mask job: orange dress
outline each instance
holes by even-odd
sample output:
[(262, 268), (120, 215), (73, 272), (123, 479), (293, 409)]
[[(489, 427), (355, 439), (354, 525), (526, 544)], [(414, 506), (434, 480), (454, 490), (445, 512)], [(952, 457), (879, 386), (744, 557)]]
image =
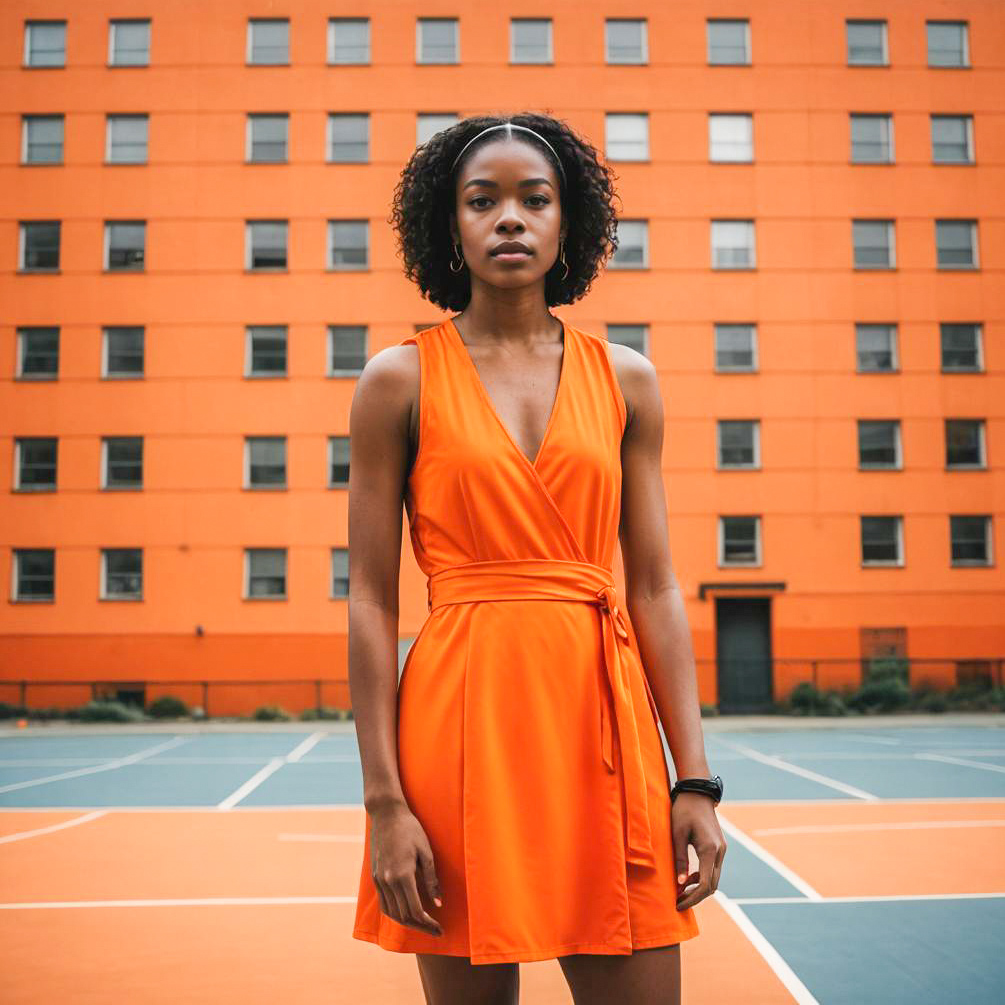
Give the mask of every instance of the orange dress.
[(382, 912), (371, 872), (369, 815), (352, 936), (391, 951), (469, 956), (473, 964), (542, 960), (575, 953), (628, 954), (639, 948), (677, 943), (700, 934), (692, 908), (679, 912), (670, 820), (669, 774), (654, 704), (628, 614), (619, 608), (612, 572), (619, 523), (621, 482), (620, 444), (627, 412), (605, 339), (563, 323), (564, 350), (558, 391), (538, 455), (532, 464), (503, 425), (456, 326), (449, 319), (399, 342), (418, 346), (420, 366), (419, 447), (404, 497), (414, 555), (427, 578), (430, 611), (406, 658), (398, 686), (398, 769), (406, 801), (428, 835), (444, 906), (432, 905), (417, 874), (423, 906), (444, 928), (441, 937), (402, 925)]

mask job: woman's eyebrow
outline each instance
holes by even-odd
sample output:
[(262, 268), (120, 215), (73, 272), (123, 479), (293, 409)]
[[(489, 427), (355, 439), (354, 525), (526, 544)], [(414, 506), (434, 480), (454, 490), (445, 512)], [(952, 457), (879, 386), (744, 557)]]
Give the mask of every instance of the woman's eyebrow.
[[(475, 185), (497, 188), (499, 187), (498, 183), (494, 181), (485, 179), (471, 179), (462, 186), (462, 190)], [(519, 188), (541, 184), (545, 184), (553, 187), (548, 179), (544, 178), (532, 178), (523, 180), (518, 183)]]

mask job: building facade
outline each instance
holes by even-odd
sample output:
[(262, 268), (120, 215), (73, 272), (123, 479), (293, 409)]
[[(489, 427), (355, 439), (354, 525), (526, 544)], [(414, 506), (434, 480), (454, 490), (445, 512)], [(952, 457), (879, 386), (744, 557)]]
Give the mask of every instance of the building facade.
[[(648, 355), (660, 373), (666, 419), (664, 462), (672, 556), (692, 627), (702, 701), (728, 712), (758, 711), (804, 680), (826, 687), (858, 682), (876, 660), (906, 661), (912, 682), (1000, 678), (1005, 645), (1005, 586), (998, 561), (1005, 482), (995, 444), (1003, 435), (1004, 6), (996, 0), (866, 0), (860, 3), (555, 1), (545, 9), (414, 2), (157, 4), (13, 0), (0, 8), (0, 200), (0, 454), (11, 479), (0, 508), (9, 590), (0, 639), (0, 700), (43, 706), (80, 704), (93, 694), (145, 701), (167, 692), (221, 715), (275, 702), (294, 712), (319, 705), (346, 707), (348, 412), (356, 380), (368, 356), (443, 318), (404, 277), (386, 216), (397, 177), (415, 146), (466, 115), (541, 110), (563, 117), (595, 145), (617, 173), (619, 249), (586, 298), (555, 313)], [(426, 615), (426, 587), (403, 534), (400, 663)]]

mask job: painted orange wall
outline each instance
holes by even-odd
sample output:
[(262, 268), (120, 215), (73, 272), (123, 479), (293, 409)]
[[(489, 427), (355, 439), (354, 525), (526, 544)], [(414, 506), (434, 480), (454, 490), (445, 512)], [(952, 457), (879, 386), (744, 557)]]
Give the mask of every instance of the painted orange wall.
[[(674, 565), (687, 599), (703, 702), (716, 701), (714, 602), (696, 597), (700, 582), (785, 582), (772, 601), (772, 650), (777, 658), (847, 658), (837, 677), (855, 676), (861, 626), (906, 626), (911, 658), (1005, 656), (1002, 568), (950, 568), (948, 513), (993, 513), (992, 546), (999, 549), (1005, 484), (997, 449), (1003, 432), (1005, 134), (1002, 130), (1005, 6), (995, 0), (863, 0), (855, 4), (737, 0), (733, 3), (554, 0), (550, 5), (411, 2), (171, 4), (11, 0), (0, 7), (0, 456), (13, 486), (14, 437), (43, 434), (59, 438), (58, 492), (0, 496), (3, 566), (10, 578), (12, 547), (56, 548), (56, 603), (8, 603), (0, 616), (0, 675), (5, 679), (345, 679), (347, 602), (328, 598), (330, 547), (346, 545), (346, 490), (325, 489), (326, 439), (346, 432), (354, 381), (325, 377), (326, 326), (337, 322), (369, 326), (369, 354), (442, 317), (403, 277), (386, 217), (397, 176), (414, 146), (417, 113), (543, 110), (562, 116), (603, 151), (605, 111), (649, 112), (651, 163), (614, 163), (624, 217), (649, 219), (650, 268), (603, 274), (587, 298), (557, 312), (581, 328), (603, 333), (609, 323), (647, 323), (666, 408), (665, 470)], [(243, 438), (255, 434), (287, 435), (288, 491), (252, 494), (241, 489)], [(101, 327), (116, 324), (146, 325), (146, 379), (119, 383), (99, 380)], [(23, 324), (61, 327), (60, 375), (55, 383), (14, 382), (15, 330)], [(765, 564), (755, 569), (716, 568), (716, 519), (723, 513), (761, 513)], [(903, 513), (907, 563), (896, 570), (859, 567), (859, 513)], [(289, 219), (289, 274), (248, 276), (243, 269), (245, 218)], [(97, 489), (101, 436), (145, 437), (144, 489), (119, 495)], [(856, 418), (901, 418), (906, 469), (887, 473), (857, 471)], [(896, 165), (849, 165), (848, 111), (889, 111), (895, 118)], [(266, 109), (290, 112), (290, 164), (278, 168), (244, 164), (245, 114)], [(242, 378), (246, 324), (287, 323), (289, 379), (263, 382)], [(709, 219), (754, 218), (758, 267), (752, 272), (713, 272), (709, 266)], [(114, 111), (150, 113), (149, 163), (141, 167), (103, 166), (104, 115)], [(288, 601), (242, 600), (242, 551), (251, 545), (288, 548)], [(356, 274), (324, 270), (326, 219), (366, 215), (370, 221), (370, 268)], [(98, 600), (100, 547), (144, 548), (144, 601), (116, 603)], [(929, 113), (972, 112), (978, 164), (951, 168), (930, 164)], [(939, 320), (983, 322), (986, 373), (952, 376), (939, 373)], [(716, 418), (760, 418), (762, 469), (750, 472), (715, 471)], [(851, 270), (852, 217), (895, 218), (898, 267), (886, 273)], [(146, 271), (132, 275), (101, 273), (103, 220), (147, 219)], [(323, 163), (326, 115), (341, 110), (371, 114), (371, 162), (358, 165)], [(61, 219), (61, 274), (17, 275), (17, 221)], [(973, 273), (936, 272), (933, 219), (976, 217), (981, 268)], [(65, 164), (45, 168), (19, 165), (22, 113), (65, 112)], [(753, 112), (755, 163), (708, 164), (709, 111)], [(987, 419), (988, 471), (945, 472), (943, 418), (969, 416)], [(855, 374), (854, 322), (897, 322), (902, 371), (893, 375)], [(760, 370), (747, 376), (713, 373), (713, 323), (757, 322)], [(124, 71), (106, 67), (108, 17), (152, 17), (152, 66)], [(33, 18), (68, 19), (67, 68), (49, 71), (22, 69), (23, 21)], [(325, 66), (325, 23), (336, 14), (371, 18), (372, 66)], [(951, 72), (926, 67), (925, 18), (968, 20), (973, 69)], [(888, 19), (892, 67), (880, 70), (846, 67), (844, 17)], [(246, 20), (250, 17), (291, 17), (291, 67), (245, 67)], [(508, 67), (509, 17), (553, 17), (555, 66)], [(705, 18), (750, 18), (753, 66), (706, 66)], [(461, 66), (415, 66), (415, 18), (460, 17)], [(604, 65), (604, 18), (647, 17), (650, 65)], [(210, 703), (218, 714), (277, 700), (293, 711), (315, 704), (311, 686), (234, 690)], [(401, 635), (414, 636), (426, 614), (426, 592), (404, 534)], [(30, 704), (78, 703), (81, 692), (35, 689)], [(776, 695), (810, 674), (800, 665), (776, 668)], [(325, 690), (325, 704), (349, 703), (342, 684)]]

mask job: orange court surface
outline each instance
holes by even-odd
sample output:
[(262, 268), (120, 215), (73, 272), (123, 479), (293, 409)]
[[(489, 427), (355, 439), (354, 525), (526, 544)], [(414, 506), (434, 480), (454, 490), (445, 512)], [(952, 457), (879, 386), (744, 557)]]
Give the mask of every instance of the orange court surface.
[[(314, 728), (293, 725), (59, 726), (0, 729), (0, 953), (0, 999), (7, 1005), (64, 1003), (275, 1002), (420, 1003), (423, 999), (414, 957), (350, 938), (364, 826), (358, 750), (351, 721)], [(958, 1000), (974, 1005), (1001, 1001), (1005, 975), (1000, 939), (1005, 912), (1005, 715), (952, 713), (941, 716), (870, 716), (865, 721), (740, 719), (703, 721), (710, 764), (725, 779), (726, 793), (718, 812), (729, 845), (718, 892), (695, 908), (702, 934), (682, 945), (685, 1005), (720, 1003), (934, 1003)], [(572, 1002), (556, 960), (521, 963), (521, 1002), (539, 1004)]]

